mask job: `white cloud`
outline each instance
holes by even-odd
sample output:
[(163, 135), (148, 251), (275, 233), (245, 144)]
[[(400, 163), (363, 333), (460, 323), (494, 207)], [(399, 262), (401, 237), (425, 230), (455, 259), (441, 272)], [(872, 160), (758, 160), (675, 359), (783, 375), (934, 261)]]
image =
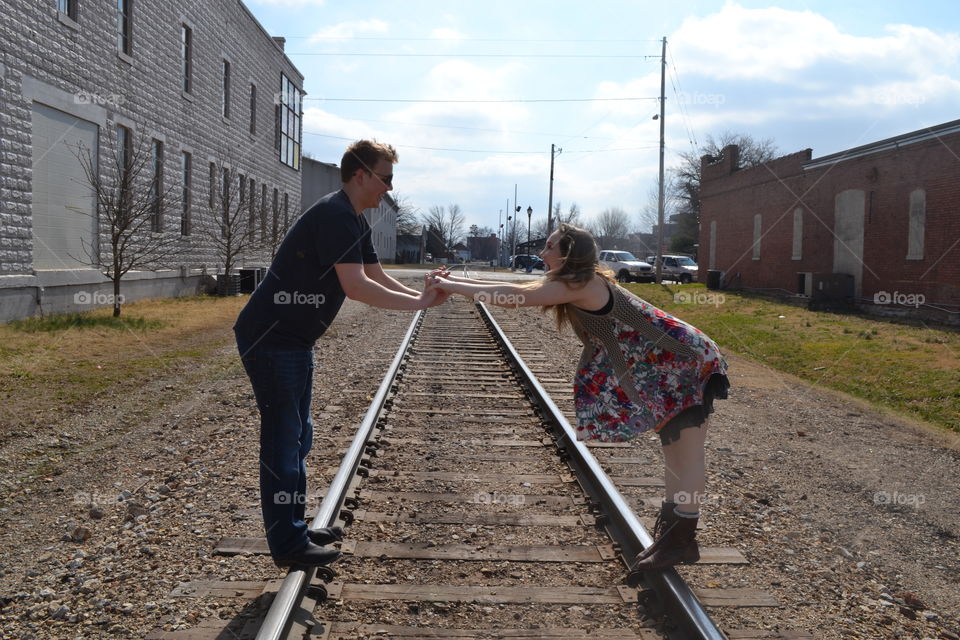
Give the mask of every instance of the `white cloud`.
[(801, 72), (823, 65), (829, 68), (855, 67), (878, 77), (894, 72), (922, 73), (939, 65), (955, 65), (960, 57), (960, 37), (955, 34), (940, 35), (928, 29), (904, 25), (886, 26), (887, 34), (879, 37), (863, 37), (843, 33), (828, 18), (809, 11), (792, 11), (778, 8), (748, 9), (731, 2), (718, 12), (707, 16), (687, 18), (668, 41), (682, 73), (720, 79), (749, 79), (776, 82), (793, 82), (806, 78)]
[[(414, 93), (426, 100), (493, 100), (513, 98), (512, 80), (521, 66), (512, 62), (496, 68), (486, 68), (461, 60), (449, 60), (434, 66), (422, 82), (422, 86), (414, 89)], [(504, 135), (508, 133), (511, 125), (524, 121), (528, 114), (527, 108), (519, 103), (475, 102), (422, 102), (389, 114), (388, 119), (392, 120), (499, 129)], [(489, 132), (472, 132), (467, 129), (422, 131), (418, 133), (424, 141), (423, 146), (449, 146), (467, 141), (482, 145), (487, 148), (496, 141), (497, 134)]]
[(323, 41), (333, 39), (343, 39), (355, 37), (361, 34), (378, 33), (385, 33), (389, 31), (389, 26), (385, 21), (377, 19), (369, 19), (371, 20), (353, 21), (345, 22), (323, 28), (311, 35), (308, 41), (309, 44), (316, 44)]

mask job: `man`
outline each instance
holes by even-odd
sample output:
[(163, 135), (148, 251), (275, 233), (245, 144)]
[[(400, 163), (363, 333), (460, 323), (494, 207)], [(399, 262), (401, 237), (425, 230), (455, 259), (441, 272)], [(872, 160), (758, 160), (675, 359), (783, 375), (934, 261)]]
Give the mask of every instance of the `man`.
[(314, 343), (335, 319), (345, 297), (380, 308), (418, 310), (441, 303), (445, 296), (434, 288), (420, 292), (402, 285), (383, 271), (370, 238), (370, 228), (361, 211), (378, 206), (382, 196), (392, 188), (393, 166), (398, 158), (393, 146), (360, 139), (346, 150), (341, 162), (342, 189), (320, 199), (298, 219), (282, 241), (268, 273), (240, 313), (234, 328), (244, 367), (251, 381), (261, 417), (260, 448), (260, 489), (262, 510), (269, 549), (277, 566), (310, 567), (335, 561), (340, 552), (321, 546), (341, 538), (339, 528), (309, 530), (304, 520), (306, 488), (305, 459), (311, 447), (313, 426), (310, 414)]

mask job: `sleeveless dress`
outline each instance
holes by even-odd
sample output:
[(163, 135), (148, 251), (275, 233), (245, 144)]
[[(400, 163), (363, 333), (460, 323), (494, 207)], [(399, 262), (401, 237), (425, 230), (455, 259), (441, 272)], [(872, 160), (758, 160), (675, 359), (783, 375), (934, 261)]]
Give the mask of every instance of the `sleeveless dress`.
[(700, 330), (668, 314), (622, 288), (609, 283), (614, 308), (607, 313), (597, 315), (568, 304), (570, 323), (585, 346), (574, 381), (578, 439), (606, 442), (624, 442), (652, 429), (659, 433), (666, 426), (679, 428), (700, 424), (712, 410), (713, 398), (727, 398), (727, 365), (715, 343)]

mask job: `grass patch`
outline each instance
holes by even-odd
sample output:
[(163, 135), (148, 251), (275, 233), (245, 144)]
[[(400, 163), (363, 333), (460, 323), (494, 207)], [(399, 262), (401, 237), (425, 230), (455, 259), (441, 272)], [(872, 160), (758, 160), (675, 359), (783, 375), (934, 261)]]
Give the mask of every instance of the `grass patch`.
[(248, 297), (196, 297), (147, 300), (125, 305), (121, 318), (112, 318), (112, 309), (101, 309), (82, 314), (29, 319), (0, 325), (0, 435), (37, 424), (56, 422), (58, 414), (83, 408), (100, 396), (122, 396), (126, 389), (140, 388), (155, 378), (186, 378), (200, 370), (217, 350), (230, 343), (233, 338), (231, 326)]
[(707, 291), (702, 284), (682, 285), (627, 285), (635, 293), (653, 304), (699, 328), (709, 335), (726, 351), (734, 352), (809, 381), (856, 396), (899, 412), (960, 433), (960, 335), (956, 331), (905, 324), (886, 319), (813, 311), (771, 300), (729, 292)]
[(151, 320), (141, 317), (122, 316), (118, 317), (88, 314), (74, 314), (56, 315), (40, 318), (35, 317), (9, 322), (9, 327), (16, 330), (32, 333), (62, 331), (70, 329), (81, 329), (95, 327), (103, 327), (115, 329), (128, 329), (142, 331), (159, 328), (163, 326), (161, 321), (153, 319)]

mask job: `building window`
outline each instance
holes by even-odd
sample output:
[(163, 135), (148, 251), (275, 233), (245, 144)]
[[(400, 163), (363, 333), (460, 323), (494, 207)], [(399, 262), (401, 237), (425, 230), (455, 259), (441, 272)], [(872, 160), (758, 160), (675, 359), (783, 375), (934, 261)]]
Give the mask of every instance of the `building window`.
[(230, 172), (229, 168), (222, 168), (222, 175), (221, 209), (222, 223), (222, 235), (226, 238), (230, 225), (230, 205), (231, 195), (230, 191), (231, 183)]
[(248, 191), (249, 195), (248, 206), (248, 218), (249, 216), (248, 224), (250, 239), (253, 240), (256, 224), (256, 207), (255, 205), (256, 201), (255, 180), (251, 178), (249, 180), (249, 187)]
[(223, 59), (222, 82), (222, 115), (225, 119), (230, 117), (230, 76), (231, 66), (229, 61)]
[(261, 196), (260, 200), (261, 204), (260, 214), (261, 230), (261, 238), (263, 242), (267, 242), (269, 240), (268, 235), (268, 226), (267, 222), (268, 218), (267, 213), (267, 184), (261, 184)]
[(925, 189), (917, 189), (910, 193), (909, 207), (908, 250), (906, 260), (922, 260), (924, 256), (925, 216)]
[(288, 193), (284, 193), (283, 198), (283, 227), (285, 230), (289, 228), (289, 210)]
[(191, 231), (191, 207), (192, 159), (190, 152), (182, 152), (182, 190), (181, 201), (182, 207), (180, 229), (181, 235), (186, 236), (190, 235)]
[(760, 246), (762, 234), (761, 235), (762, 227), (762, 219), (761, 214), (754, 214), (753, 237), (753, 251), (752, 260), (760, 260)]
[(117, 45), (119, 51), (127, 55), (132, 55), (132, 19), (133, 21), (132, 8), (133, 0), (117, 0), (117, 34), (118, 40)]
[(250, 86), (250, 122), (249, 131), (251, 135), (256, 135), (256, 100), (257, 94), (256, 85), (252, 84)]
[(216, 163), (210, 161), (209, 166), (209, 183), (210, 187), (209, 202), (209, 207), (211, 211), (215, 211), (216, 207), (217, 181), (217, 170)]
[(802, 257), (802, 244), (803, 222), (802, 208), (799, 207), (794, 210), (793, 229), (792, 260), (800, 260)]
[(188, 93), (192, 92), (192, 29), (185, 24), (181, 24), (181, 47), (182, 69), (182, 90)]
[[(131, 132), (127, 127), (120, 125), (116, 125), (117, 145), (117, 157), (116, 157), (118, 168), (121, 173), (121, 181), (126, 183), (127, 175), (131, 168), (133, 159), (133, 142)], [(123, 184), (122, 188), (130, 188)]]
[(152, 145), (152, 175), (150, 191), (151, 223), (151, 231), (156, 232), (162, 232), (163, 188), (163, 143), (158, 140), (153, 140)]
[(77, 20), (77, 6), (78, 0), (58, 0), (57, 4), (58, 6), (58, 11), (64, 14), (71, 19), (75, 21)]
[(275, 188), (273, 189), (272, 208), (272, 233), (271, 238), (274, 245), (276, 245), (280, 232), (279, 205), (279, 190)]
[(279, 156), (282, 162), (298, 171), (300, 166), (302, 93), (285, 75), (281, 73), (281, 87), (280, 98), (277, 113), (279, 121)]

